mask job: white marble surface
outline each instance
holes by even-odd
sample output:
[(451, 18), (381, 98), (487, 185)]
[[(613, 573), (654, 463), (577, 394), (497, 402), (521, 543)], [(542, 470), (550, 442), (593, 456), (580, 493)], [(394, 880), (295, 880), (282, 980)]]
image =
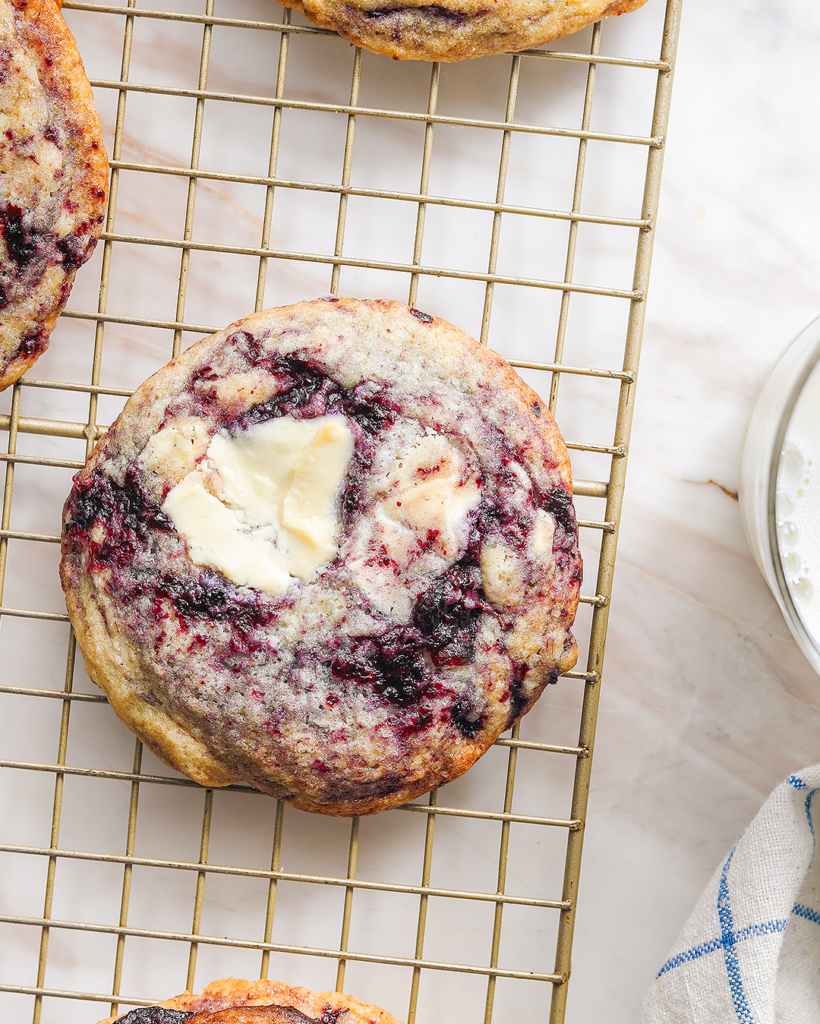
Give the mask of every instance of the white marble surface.
[[(818, 122), (820, 10), (808, 0), (784, 6), (750, 0), (685, 0), (597, 739), (568, 1015), (572, 1024), (633, 1022), (643, 992), (719, 858), (781, 776), (820, 759), (820, 682), (800, 656), (746, 546), (736, 500), (738, 463), (748, 410), (778, 353), (818, 308)], [(173, 320), (179, 263), (175, 249), (115, 246), (108, 310), (125, 315)], [(185, 315), (189, 323), (224, 325), (253, 308), (257, 263), (253, 258), (194, 254)], [(193, 102), (129, 95), (124, 160), (185, 165), (190, 157)], [(358, 120), (352, 183), (390, 189), (417, 188), (422, 126)], [(202, 794), (168, 787), (143, 787), (137, 854), (197, 859)], [(201, 166), (266, 174), (270, 110), (209, 103)], [(128, 792), (126, 784), (73, 783), (67, 787), (60, 844), (122, 853)], [(494, 199), (499, 152), (476, 130), (437, 128), (430, 192)], [(525, 135), (514, 140), (507, 201), (565, 209), (576, 149)], [(509, 356), (544, 358), (557, 310), (557, 293), (497, 288), (490, 342)], [(439, 822), (432, 884), (494, 891), (498, 834), (454, 819)], [(116, 230), (178, 239), (184, 223), (185, 181), (122, 173)], [(273, 804), (260, 797), (216, 798), (211, 861), (268, 866)], [(195, 85), (201, 29), (137, 20), (132, 80)], [(198, 190), (194, 239), (258, 246), (265, 191), (205, 183)], [(5, 678), (34, 686), (62, 686), (65, 628), (5, 620), (0, 635)], [(358, 877), (417, 880), (424, 818), (408, 814), (364, 822)], [(318, 131), (296, 113), (284, 117), (280, 175), (338, 182), (346, 123), (327, 114)], [(281, 885), (274, 941), (331, 946), (337, 943), (343, 889)], [(117, 923), (122, 868), (63, 861), (59, 868), (54, 917)], [(590, 146), (584, 209), (635, 217), (640, 210), (640, 149)], [(351, 199), (344, 250), (370, 259), (409, 260), (416, 223), (412, 206), (394, 217), (388, 205)], [(114, 963), (111, 937), (54, 930), (47, 986), (106, 991)], [(145, 869), (136, 873), (128, 922), (134, 927), (188, 930), (194, 875)], [(350, 947), (412, 956), (418, 903), (358, 893)], [(46, 774), (16, 772), (0, 794), (5, 843), (48, 845), (54, 779)], [(1, 756), (49, 762), (56, 758), (60, 702), (5, 697)], [(348, 825), (288, 812), (282, 865), (292, 871), (345, 872)], [(112, 387), (133, 387), (170, 356), (171, 332), (115, 325), (107, 328), (102, 380)], [(74, 705), (67, 763), (130, 770), (134, 744), (104, 706)], [(577, 124), (583, 67), (529, 62), (517, 117)], [(504, 223), (499, 272), (561, 278), (567, 227), (539, 220), (532, 231), (509, 217)], [(492, 215), (429, 211), (425, 259), (432, 264), (484, 268)], [(443, 71), (440, 110), (503, 118), (509, 61), (502, 58)], [(257, 33), (250, 53), (238, 49), (236, 33), (216, 34), (210, 88), (247, 93), (270, 90), (278, 37)], [(334, 196), (290, 192), (274, 220), (274, 244), (284, 249), (332, 250), (339, 201)], [(614, 366), (623, 335), (623, 303), (573, 300), (567, 361)], [(202, 932), (258, 938), (264, 917), (265, 885), (210, 876)], [(432, 959), (485, 957), (490, 905), (462, 904), (457, 918), (432, 901), (424, 953)], [(59, 611), (55, 547), (12, 545), (4, 604)], [(609, 383), (564, 378), (558, 412), (566, 437), (604, 444), (611, 433), (614, 393)], [(651, 82), (601, 69), (592, 128), (648, 134)], [(183, 987), (187, 947), (129, 938), (122, 991), (154, 995)], [(508, 890), (555, 898), (563, 865), (561, 837), (532, 837), (514, 832)], [(348, 88), (352, 51), (319, 40), (312, 63), (294, 36), (289, 84), (299, 95), (326, 101)], [(429, 69), (365, 56), (361, 102), (425, 110)], [(13, 528), (55, 533), (69, 470), (17, 474)], [(426, 972), (418, 1020), (482, 1020), (485, 989), (461, 975)], [(629, 287), (633, 238), (590, 231), (579, 251), (576, 279)], [(0, 854), (0, 914), (41, 915), (45, 860)], [(84, 322), (64, 320), (35, 376), (87, 381), (94, 330)], [(567, 814), (568, 764), (528, 764), (521, 755), (518, 798), (528, 814)], [(551, 927), (508, 908), (502, 962), (518, 969), (551, 970)], [(417, 303), (477, 334), (484, 292), (479, 284), (424, 278)], [(93, 78), (118, 76), (120, 17), (69, 12)], [(577, 734), (578, 692), (561, 683), (526, 721), (524, 736), (571, 744)], [(656, 57), (662, 4), (651, 0), (640, 12), (606, 27), (603, 52)], [(265, 301), (273, 305), (328, 291), (330, 268), (284, 261), (270, 266)], [(405, 1016), (410, 981), (407, 971), (349, 965), (346, 987)], [(21, 925), (0, 930), (0, 983), (34, 985), (39, 930)], [(503, 789), (504, 751), (496, 750), (446, 794), (447, 802), (497, 810)], [(495, 1020), (546, 1019), (545, 987), (500, 982)], [(25, 388), (22, 413), (82, 420), (88, 403), (77, 396)], [(279, 955), (270, 972), (313, 987), (334, 987), (335, 962)], [(406, 299), (407, 276), (344, 269), (341, 291)], [(258, 972), (258, 955), (202, 946), (196, 978)], [(94, 1004), (45, 1000), (43, 1022), (97, 1020)], [(81, 459), (81, 443), (22, 437), (19, 451)], [(95, 308), (100, 250), (78, 280), (71, 308)], [(30, 1020), (31, 998), (0, 994), (5, 1019)], [(101, 89), (99, 107), (110, 139), (117, 98)], [(237, 1), (229, 12), (265, 18), (264, 0)], [(594, 477), (603, 464), (590, 455), (574, 459), (577, 476)], [(119, 402), (104, 399), (99, 421), (115, 416)], [(562, 45), (583, 50), (589, 34)], [(94, 692), (78, 669), (77, 688)]]
[(820, 759), (820, 682), (799, 653), (748, 551), (735, 496), (744, 430), (754, 399), (781, 349), (818, 310), (818, 85), (817, 65), (809, 57), (820, 36), (820, 14), (813, 3), (685, 2), (612, 614), (585, 854), (571, 1019), (633, 1021), (642, 989), (660, 966), (679, 927), (722, 856), (781, 776)]

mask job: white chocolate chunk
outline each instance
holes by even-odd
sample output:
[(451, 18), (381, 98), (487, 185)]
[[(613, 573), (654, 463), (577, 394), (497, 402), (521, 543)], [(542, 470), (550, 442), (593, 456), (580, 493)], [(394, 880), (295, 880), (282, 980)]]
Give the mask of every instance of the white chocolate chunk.
[(290, 545), (294, 573), (304, 579), (314, 571), (313, 562), (317, 560), (319, 565), (335, 556), (338, 526), (335, 515), (328, 514), (333, 510), (335, 497), (353, 451), (353, 440), (351, 432), (342, 417), (324, 417), (325, 421), (302, 452), (296, 465), (293, 480), (283, 504), (283, 524), (293, 538), (302, 543)]
[(520, 557), (511, 549), (501, 541), (495, 541), (482, 545), (480, 563), (484, 593), (493, 604), (505, 607), (518, 606), (524, 597), (524, 566)]
[(190, 418), (178, 421), (171, 426), (159, 431), (151, 437), (143, 453), (146, 469), (165, 479), (177, 483), (193, 468), (197, 460), (206, 450), (208, 442), (208, 432), (207, 425), (202, 419)]
[(417, 435), (411, 439), (396, 437), (395, 455), (388, 462), (383, 460), (373, 493), (375, 500), (372, 513), (358, 525), (349, 550), (348, 563), (354, 580), (377, 609), (390, 614), (400, 621), (408, 621), (415, 600), (426, 579), (439, 574), (463, 552), (468, 544), (473, 513), (481, 501), (480, 479), (461, 451), (442, 435)]
[(553, 539), (555, 528), (555, 520), (548, 512), (538, 509), (536, 513), (536, 518), (531, 539), (532, 550), (535, 555), (541, 557), (547, 556), (547, 560), (551, 560)]
[(208, 566), (218, 570), (237, 585), (247, 585), (274, 595), (283, 595), (293, 581), (287, 570), (287, 560), (259, 530), (251, 530), (247, 522), (238, 511), (227, 506), (207, 490), (203, 475), (195, 470), (187, 476), (169, 494), (163, 507), (187, 542), (189, 556), (195, 564)]
[(335, 556), (340, 525), (335, 505), (354, 447), (352, 433), (341, 415), (302, 420), (282, 417), (253, 426), (237, 437), (216, 434), (209, 446), (206, 459), (169, 492), (163, 507), (186, 542), (193, 563), (213, 567), (239, 585), (249, 585), (278, 597), (286, 593), (295, 576), (309, 583), (320, 567)]
[(378, 513), (387, 528), (389, 549), (401, 541), (389, 527), (401, 526), (415, 544), (418, 539), (430, 538), (433, 550), (446, 559), (453, 559), (467, 543), (467, 517), (479, 504), (480, 492), (477, 479), (465, 473), (465, 461), (461, 453), (444, 438), (438, 435), (429, 435), (422, 438), (400, 458), (396, 469), (387, 482), (388, 496), (379, 504)]

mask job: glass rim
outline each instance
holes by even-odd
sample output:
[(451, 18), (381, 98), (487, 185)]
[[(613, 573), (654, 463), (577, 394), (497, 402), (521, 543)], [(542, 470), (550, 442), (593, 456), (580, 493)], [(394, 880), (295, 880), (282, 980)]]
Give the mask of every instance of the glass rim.
[(820, 672), (820, 643), (811, 636), (793, 599), (783, 565), (777, 533), (776, 495), (778, 470), (786, 435), (798, 402), (810, 377), (820, 363), (820, 316), (817, 316), (799, 333), (784, 354), (787, 359), (788, 352), (806, 333), (814, 328), (818, 336), (808, 355), (804, 359), (796, 378), (791, 382), (789, 394), (780, 415), (771, 450), (767, 488), (766, 513), (768, 539), (773, 571), (789, 621), (804, 652), (809, 657), (815, 669)]

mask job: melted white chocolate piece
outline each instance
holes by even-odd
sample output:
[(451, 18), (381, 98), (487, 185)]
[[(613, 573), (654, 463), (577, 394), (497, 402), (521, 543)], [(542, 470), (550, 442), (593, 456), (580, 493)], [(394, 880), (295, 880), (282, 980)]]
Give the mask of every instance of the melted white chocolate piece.
[(481, 500), (480, 478), (460, 450), (442, 435), (421, 435), (397, 445), (398, 453), (385, 465), (374, 482), (375, 499), (372, 513), (358, 525), (348, 553), (348, 564), (353, 578), (377, 610), (390, 614), (399, 621), (408, 621), (422, 580), (436, 575), (456, 559), (468, 544), (473, 515)]
[(159, 431), (151, 437), (142, 455), (147, 470), (161, 480), (166, 480), (178, 483), (194, 466), (197, 460), (206, 451), (209, 441), (207, 425), (202, 419), (189, 418), (178, 421), (171, 426)]
[(545, 557), (550, 561), (552, 557), (552, 547), (555, 528), (555, 519), (547, 512), (538, 508), (531, 540), (532, 551), (536, 556)]
[(376, 513), (385, 530), (385, 542), (389, 553), (400, 564), (406, 563), (407, 547), (415, 550), (419, 539), (430, 539), (432, 549), (444, 559), (453, 559), (466, 545), (468, 534), (468, 515), (479, 505), (480, 495), (478, 480), (466, 472), (465, 461), (459, 450), (438, 434), (423, 437), (402, 456), (395, 471), (387, 479), (388, 496), (379, 503)]
[(342, 416), (327, 416), (304, 420), (282, 417), (253, 426), (237, 437), (216, 434), (208, 449), (206, 459), (170, 491), (162, 507), (186, 542), (192, 562), (216, 569), (239, 585), (248, 585), (278, 597), (284, 595), (296, 576), (309, 583), (321, 566), (336, 556), (340, 525), (335, 502), (354, 449), (353, 435)]
[(483, 544), (480, 556), (480, 563), (484, 593), (491, 603), (504, 607), (518, 606), (524, 598), (525, 586), (524, 572), (525, 568), (524, 562), (514, 551), (500, 540)]

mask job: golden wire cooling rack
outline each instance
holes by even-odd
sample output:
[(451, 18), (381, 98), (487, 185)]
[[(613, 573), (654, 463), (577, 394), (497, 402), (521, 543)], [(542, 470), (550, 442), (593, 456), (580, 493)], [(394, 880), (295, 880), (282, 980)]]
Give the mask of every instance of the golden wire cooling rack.
[[(80, 275), (48, 354), (4, 396), (0, 427), (7, 437), (0, 547), (0, 664), (0, 1017), (5, 1021), (87, 1023), (225, 976), (270, 976), (316, 989), (343, 988), (409, 1022), (564, 1020), (597, 706), (681, 0), (655, 1), (546, 49), (452, 65), (398, 63), (361, 51), (264, 0), (168, 0), (165, 9), (67, 1), (64, 8), (94, 87), (111, 160), (111, 193), (103, 240)], [(167, 769), (125, 731), (86, 676), (70, 632), (57, 579), (60, 512), (71, 478), (133, 388), (187, 344), (251, 311), (329, 292), (401, 299), (449, 319), (503, 353), (550, 403), (571, 449), (587, 576), (577, 626), (581, 660), (466, 776), (423, 800), (369, 819), (337, 820), (303, 814), (246, 789), (205, 791)]]

